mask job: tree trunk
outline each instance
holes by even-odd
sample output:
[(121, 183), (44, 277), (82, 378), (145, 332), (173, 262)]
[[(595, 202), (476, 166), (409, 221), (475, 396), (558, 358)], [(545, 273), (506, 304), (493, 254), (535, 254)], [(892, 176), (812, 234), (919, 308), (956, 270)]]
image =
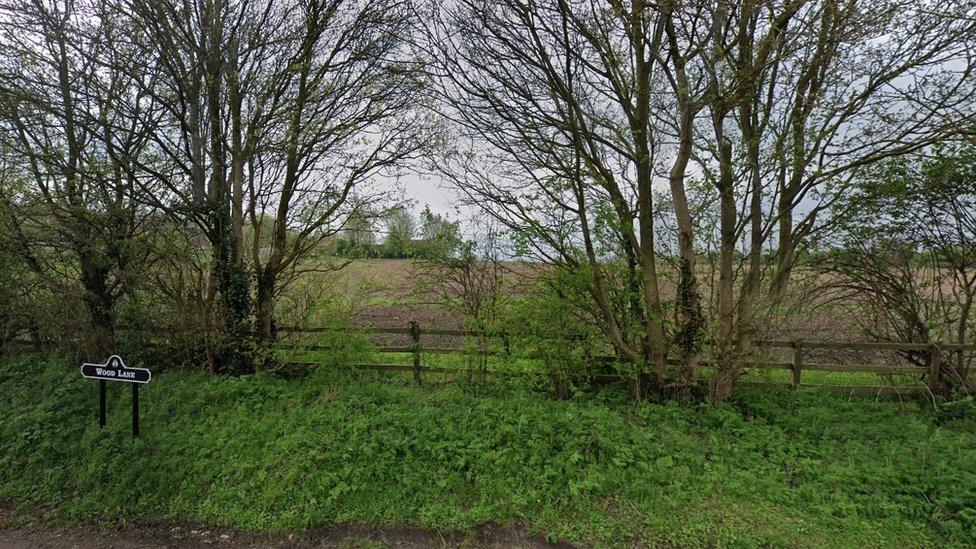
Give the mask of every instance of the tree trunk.
[(685, 381), (696, 379), (699, 365), (699, 347), (700, 337), (703, 332), (703, 316), (701, 311), (699, 290), (695, 270), (695, 256), (693, 236), (693, 221), (688, 204), (685, 188), (685, 176), (693, 145), (693, 115), (691, 107), (686, 104), (681, 107), (679, 130), (679, 146), (676, 158), (669, 175), (669, 180), (677, 222), (679, 251), (678, 332), (676, 340), (681, 353), (682, 363), (679, 378)]
[[(734, 333), (735, 327), (733, 295), (734, 277), (734, 256), (736, 240), (737, 216), (732, 159), (732, 142), (724, 133), (725, 118), (732, 110), (734, 104), (730, 102), (731, 98), (723, 97), (716, 68), (710, 74), (710, 88), (712, 96), (712, 124), (718, 150), (719, 176), (716, 186), (719, 194), (720, 208), (719, 229), (720, 233), (719, 276), (717, 296), (718, 322), (714, 345), (715, 371), (710, 380), (709, 399), (713, 401), (726, 399), (738, 375), (739, 364), (735, 352)], [(725, 32), (727, 21), (727, 6), (721, 2), (717, 6), (712, 30), (713, 58), (718, 62), (726, 51), (721, 39)], [(740, 25), (739, 41), (740, 52), (747, 48), (748, 38)], [(743, 14), (745, 21), (750, 10), (746, 8)]]
[(731, 360), (732, 340), (734, 333), (733, 302), (734, 266), (737, 214), (733, 188), (731, 160), (731, 143), (722, 136), (719, 143), (720, 159), (720, 177), (719, 186), (720, 208), (720, 244), (718, 306), (718, 317), (717, 336), (721, 363)]
[(210, 206), (209, 210), (211, 229), (209, 237), (213, 250), (212, 267), (213, 281), (217, 286), (220, 303), (224, 340), (215, 356), (215, 362), (218, 373), (252, 373), (254, 367), (249, 344), (251, 331), (247, 325), (251, 310), (250, 281), (239, 260), (242, 250), (237, 248), (237, 241), (234, 236), (232, 215), (230, 203), (231, 194), (227, 181), (227, 164), (224, 126), (221, 103), (225, 62), (217, 49), (222, 40), (223, 30), (219, 23), (219, 13), (207, 13), (204, 17), (213, 19), (207, 27), (209, 34), (206, 38), (211, 48), (204, 63), (207, 76), (205, 80), (211, 143)]
[(274, 342), (277, 334), (274, 328), (274, 299), (276, 276), (272, 269), (266, 266), (259, 271), (257, 283), (256, 304), (256, 323), (258, 340), (263, 345), (268, 345)]
[(793, 237), (793, 225), (791, 199), (781, 195), (778, 215), (780, 216), (779, 222), (778, 241), (776, 260), (776, 267), (770, 285), (769, 294), (773, 302), (780, 302), (785, 296), (786, 289), (789, 283), (795, 251), (795, 243)]
[[(759, 290), (762, 273), (762, 249), (763, 241), (762, 218), (762, 191), (759, 167), (759, 142), (753, 136), (751, 123), (744, 126), (744, 140), (749, 148), (750, 182), (752, 193), (750, 208), (750, 248), (748, 256), (748, 269), (745, 275), (740, 292), (737, 311), (738, 339), (735, 352), (739, 361), (752, 357), (756, 330), (756, 321), (754, 317), (756, 309), (756, 302), (759, 298)], [(751, 110), (744, 109), (743, 116), (751, 118)]]
[[(968, 332), (968, 322), (974, 299), (974, 294), (971, 288), (967, 287), (965, 290), (966, 294), (961, 308), (957, 331), (957, 344), (962, 345), (966, 343)], [(956, 374), (961, 380), (964, 383), (968, 382), (968, 370), (964, 351), (957, 351), (956, 364)]]
[(728, 397), (738, 375), (739, 366), (735, 351), (736, 346), (733, 340), (735, 324), (733, 312), (734, 256), (736, 237), (737, 213), (733, 185), (733, 176), (731, 163), (732, 145), (725, 137), (722, 127), (722, 123), (719, 119), (716, 123), (716, 133), (719, 143), (720, 178), (718, 184), (720, 200), (720, 245), (718, 303), (718, 322), (715, 345), (715, 371), (711, 379), (709, 390), (709, 399), (714, 402), (721, 401)]
[(104, 358), (115, 353), (115, 321), (114, 317), (115, 301), (109, 289), (108, 280), (108, 270), (99, 267), (96, 261), (88, 255), (82, 255), (80, 259), (81, 267), (81, 281), (85, 291), (85, 303), (89, 313), (93, 338), (91, 351), (94, 358)]
[(637, 155), (635, 159), (637, 175), (638, 199), (639, 253), (643, 304), (644, 336), (643, 344), (645, 359), (652, 368), (657, 386), (663, 386), (666, 373), (666, 344), (663, 325), (663, 313), (656, 264), (652, 191), (653, 179), (653, 160), (649, 143), (648, 129), (651, 125), (650, 114), (650, 97), (653, 57), (659, 48), (662, 38), (663, 24), (656, 25), (652, 40), (648, 41), (645, 32), (649, 13), (654, 12), (647, 9), (643, 0), (634, 0), (630, 28), (634, 52), (636, 91), (634, 115), (630, 118), (630, 127)]
[(239, 269), (243, 268), (244, 247), (243, 224), (243, 186), (245, 154), (242, 139), (242, 110), (238, 69), (238, 52), (239, 44), (235, 36), (229, 48), (230, 54), (228, 61), (228, 100), (231, 117), (231, 131), (232, 135), (231, 150), (231, 167), (230, 171), (231, 187), (231, 212), (234, 241), (234, 246), (237, 251), (235, 265)]

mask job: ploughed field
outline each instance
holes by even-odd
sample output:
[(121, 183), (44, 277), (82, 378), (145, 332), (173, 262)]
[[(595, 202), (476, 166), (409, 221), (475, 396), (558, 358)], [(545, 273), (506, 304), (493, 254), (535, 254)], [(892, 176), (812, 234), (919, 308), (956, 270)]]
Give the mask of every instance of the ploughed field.
[[(423, 328), (456, 330), (464, 327), (464, 319), (455, 309), (446, 305), (442, 294), (434, 287), (422, 264), (411, 260), (353, 260), (340, 271), (326, 275), (311, 275), (316, 283), (328, 286), (337, 300), (346, 304), (349, 324), (380, 328), (406, 329), (413, 320)], [(778, 316), (784, 320), (762, 324), (761, 338), (773, 340), (838, 341), (864, 340), (858, 316), (850, 312), (857, 305), (843, 302), (827, 305), (822, 304), (825, 294), (823, 278), (801, 273), (796, 279)], [(807, 349), (803, 360), (814, 363), (907, 366), (905, 360), (892, 351), (837, 349)], [(533, 285), (548, 268), (544, 265), (510, 262), (503, 264), (506, 295), (516, 300), (532, 291)], [(843, 385), (898, 385), (907, 380), (884, 377), (875, 374), (810, 372), (805, 378), (806, 382)], [(470, 349), (473, 342), (464, 338), (436, 335), (424, 335), (424, 346), (445, 349)], [(372, 334), (368, 339), (379, 346), (408, 346), (411, 341), (407, 334)], [(749, 379), (785, 382), (790, 379), (787, 371), (752, 373)], [(673, 298), (675, 291), (674, 278), (662, 264), (662, 292), (665, 299)], [(788, 350), (772, 350), (762, 359), (771, 362), (790, 362)], [(448, 356), (425, 357), (425, 365), (448, 366), (459, 360)], [(409, 363), (410, 356), (375, 356), (373, 362)], [(702, 267), (700, 277), (706, 294), (711, 272)], [(511, 364), (498, 363), (497, 367), (510, 370)], [(297, 341), (314, 342), (306, 337)]]
[[(462, 327), (463, 321), (460, 315), (443, 305), (443, 299), (432, 285), (422, 265), (412, 260), (374, 259), (361, 259), (352, 261), (337, 273), (309, 275), (332, 288), (353, 303), (356, 321), (361, 324), (389, 328), (406, 326), (412, 319), (427, 325), (451, 329)], [(806, 310), (797, 304), (810, 304), (810, 295), (824, 296), (817, 280), (807, 277), (799, 282), (788, 299), (786, 307), (792, 307), (787, 322), (763, 328), (768, 339), (842, 340), (855, 338), (857, 334), (856, 321), (852, 316), (836, 309), (818, 307), (816, 311)], [(549, 268), (543, 265), (514, 262), (503, 263), (506, 293), (516, 298), (529, 291), (535, 280)], [(663, 299), (672, 299), (675, 293), (674, 279), (666, 270), (661, 282)], [(706, 293), (709, 272), (702, 268), (701, 280)]]

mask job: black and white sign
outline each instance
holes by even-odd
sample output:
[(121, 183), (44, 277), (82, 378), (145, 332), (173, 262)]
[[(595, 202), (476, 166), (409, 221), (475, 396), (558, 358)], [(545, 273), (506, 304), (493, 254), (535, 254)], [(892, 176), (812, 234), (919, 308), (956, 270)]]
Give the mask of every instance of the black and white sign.
[(87, 378), (108, 381), (116, 381), (130, 383), (146, 384), (152, 379), (151, 372), (147, 369), (126, 367), (120, 357), (112, 355), (105, 364), (94, 364), (86, 363), (82, 365), (81, 370), (82, 375)]
[(106, 424), (106, 381), (115, 381), (129, 383), (132, 391), (132, 437), (139, 437), (139, 386), (147, 383), (152, 379), (151, 372), (147, 369), (126, 367), (119, 356), (112, 355), (105, 364), (84, 363), (81, 368), (82, 377), (99, 380), (99, 426), (103, 428)]

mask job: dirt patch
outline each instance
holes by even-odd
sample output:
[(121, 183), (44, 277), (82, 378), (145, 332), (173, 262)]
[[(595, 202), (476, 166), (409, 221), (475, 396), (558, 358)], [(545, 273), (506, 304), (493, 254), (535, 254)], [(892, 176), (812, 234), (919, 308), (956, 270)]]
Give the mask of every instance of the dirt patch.
[[(411, 321), (417, 321), (422, 329), (439, 329), (458, 330), (464, 327), (462, 319), (460, 315), (440, 305), (405, 305), (381, 305), (366, 307), (359, 311), (357, 321), (360, 325), (375, 328), (390, 328), (405, 329), (409, 327)], [(462, 348), (464, 344), (464, 337), (435, 335), (428, 334), (422, 336), (423, 345), (430, 347)], [(385, 334), (378, 333), (370, 335), (370, 340), (380, 346), (405, 346), (411, 343), (410, 336), (403, 334)]]
[(299, 533), (255, 534), (228, 528), (210, 528), (162, 523), (128, 523), (121, 525), (109, 525), (58, 527), (38, 522), (23, 521), (8, 510), (0, 508), (0, 547), (11, 549), (42, 548), (105, 548), (122, 549), (222, 547), (228, 549), (270, 547), (389, 547), (406, 548), (437, 547), (573, 547), (572, 545), (548, 543), (541, 534), (531, 534), (518, 527), (488, 525), (463, 533), (440, 533), (412, 527), (386, 527), (380, 528), (351, 525), (315, 529)]
[(361, 325), (382, 328), (406, 328), (412, 320), (418, 322), (422, 327), (444, 329), (460, 329), (464, 326), (461, 315), (441, 305), (424, 305), (398, 304), (396, 305), (375, 305), (361, 308), (357, 316), (357, 320)]

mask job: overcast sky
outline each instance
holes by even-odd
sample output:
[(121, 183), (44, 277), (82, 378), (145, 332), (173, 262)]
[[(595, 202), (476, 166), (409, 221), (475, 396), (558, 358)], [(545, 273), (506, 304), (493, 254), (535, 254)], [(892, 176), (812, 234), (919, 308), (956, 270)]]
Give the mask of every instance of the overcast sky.
[[(425, 205), (429, 205), (432, 212), (446, 217), (454, 221), (461, 221), (461, 232), (467, 237), (473, 237), (471, 226), (469, 222), (476, 213), (469, 207), (458, 207), (458, 196), (456, 191), (437, 174), (427, 174), (405, 173), (400, 175), (396, 183), (390, 181), (389, 185), (399, 187), (403, 193), (402, 199), (414, 202), (411, 211), (418, 218)], [(383, 230), (381, 226), (376, 229)]]
[(455, 208), (456, 196), (455, 192), (436, 175), (428, 175), (406, 174), (399, 180), (406, 199), (416, 201), (415, 213), (419, 213), (426, 203), (436, 213), (454, 218), (458, 217), (458, 213)]

